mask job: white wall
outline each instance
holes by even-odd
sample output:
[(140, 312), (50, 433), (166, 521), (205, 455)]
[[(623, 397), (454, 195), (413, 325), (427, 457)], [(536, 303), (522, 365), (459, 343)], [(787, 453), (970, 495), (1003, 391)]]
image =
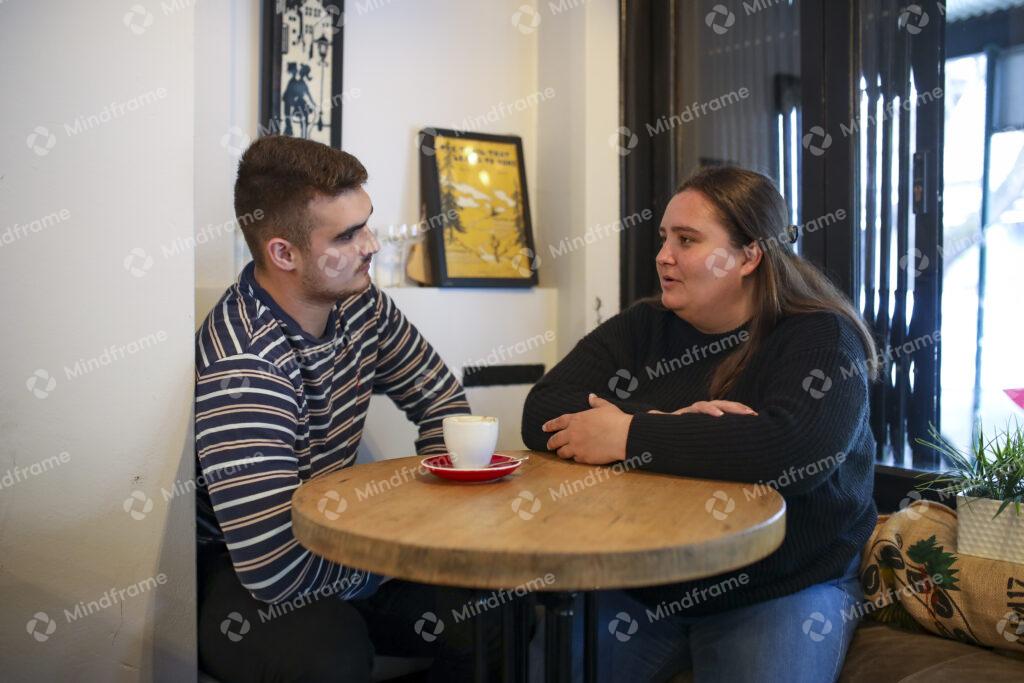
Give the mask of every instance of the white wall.
[(557, 103), (559, 94), (536, 106), (517, 109), (517, 102), (543, 89), (547, 84), (538, 82), (536, 36), (519, 32), (510, 21), (521, 1), (513, 0), (418, 2), (414, 0), (379, 0), (372, 2), (349, 1), (346, 6), (345, 25), (344, 90), (351, 96), (343, 111), (342, 145), (361, 160), (371, 174), (367, 189), (374, 201), (376, 224), (409, 223), (419, 219), (419, 200), (417, 131), (427, 126), (467, 129), (462, 121), (509, 109), (484, 131), (523, 136), (528, 188), (536, 184), (536, 111)]
[[(539, 80), (553, 85), (563, 96), (559, 106), (541, 109), (538, 122), (539, 187), (535, 188), (538, 210), (546, 232), (542, 245), (541, 282), (559, 290), (559, 357), (568, 352), (583, 334), (618, 312), (619, 302), (619, 161), (617, 130), (619, 123), (618, 53), (618, 10), (614, 0), (584, 2), (567, 0), (568, 9), (556, 12), (557, 3), (538, 4)], [(565, 244), (574, 245), (566, 252)]]
[[(195, 208), (197, 234), (205, 234), (204, 241), (195, 248), (197, 287), (215, 290), (214, 302), (236, 275), (235, 246), (243, 247), (244, 243), (231, 222), (234, 218), (233, 191), (239, 154), (257, 134), (259, 83), (260, 0), (232, 0), (227, 2), (196, 2), (195, 8)], [(206, 310), (201, 302), (196, 311)]]
[[(557, 359), (557, 291), (541, 287), (524, 290), (446, 289), (404, 287), (385, 290), (407, 317), (433, 345), (440, 356), (457, 377), (462, 377), (465, 366), (489, 366), (507, 364), (542, 364), (550, 368)], [(382, 395), (373, 395), (359, 451), (359, 462), (412, 455), (417, 431), (390, 399)], [(517, 450), (525, 448), (521, 438), (522, 406), (531, 385), (521, 384), (465, 388), (467, 398), (474, 413), (498, 417), (500, 425), (497, 450)]]
[[(158, 680), (188, 681), (195, 674), (193, 503), (186, 497), (166, 503), (159, 491), (192, 476), (191, 416), (194, 267), (191, 254), (164, 258), (161, 249), (189, 236), (193, 228), (193, 14), (188, 8), (165, 15), (153, 2), (153, 13), (133, 16), (124, 0), (98, 0), (86, 3), (12, 0), (0, 4), (0, 84), (6, 94), (0, 125), (0, 307), (6, 318), (0, 386), (0, 643), (4, 681), (80, 680), (85, 681)], [(79, 601), (97, 601), (94, 609), (73, 619)], [(76, 130), (76, 117), (92, 115), (96, 123)], [(91, 370), (75, 371), (80, 359), (95, 359)]]

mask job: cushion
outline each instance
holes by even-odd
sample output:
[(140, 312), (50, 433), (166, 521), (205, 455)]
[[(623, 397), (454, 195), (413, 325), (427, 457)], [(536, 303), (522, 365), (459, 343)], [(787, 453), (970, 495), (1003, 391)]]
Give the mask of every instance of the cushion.
[(934, 634), (966, 643), (1002, 649), (1024, 656), (1024, 565), (957, 553), (957, 512), (935, 502), (916, 501), (897, 513), (881, 516), (875, 530), (864, 549), (861, 570), (861, 581), (867, 602), (863, 614), (884, 622), (918, 627)]

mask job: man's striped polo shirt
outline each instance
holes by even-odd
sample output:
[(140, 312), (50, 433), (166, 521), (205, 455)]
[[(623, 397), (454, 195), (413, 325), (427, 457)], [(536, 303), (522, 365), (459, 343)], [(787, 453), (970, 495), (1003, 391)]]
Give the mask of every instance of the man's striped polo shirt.
[(298, 544), (291, 529), (291, 495), (301, 482), (351, 465), (355, 460), (371, 393), (386, 393), (420, 430), (414, 447), (419, 455), (444, 452), (441, 423), (445, 416), (470, 412), (463, 389), (434, 350), (384, 293), (371, 285), (365, 292), (343, 299), (332, 309), (324, 336), (318, 339), (304, 332), (255, 281), (251, 262), (218, 302), (197, 333), (195, 422), (197, 466), (197, 536), (203, 551), (225, 543), (240, 580), (255, 598), (271, 604), (320, 590), (351, 597), (360, 593), (360, 573), (315, 556)]

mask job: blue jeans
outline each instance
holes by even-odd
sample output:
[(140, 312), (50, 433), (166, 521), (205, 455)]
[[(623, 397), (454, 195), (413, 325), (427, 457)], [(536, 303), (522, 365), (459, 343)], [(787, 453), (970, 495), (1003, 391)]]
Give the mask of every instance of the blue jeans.
[[(864, 601), (859, 579), (859, 553), (839, 579), (817, 584), (791, 595), (705, 617), (667, 616), (652, 620), (647, 617), (647, 607), (620, 590), (599, 593), (599, 681), (665, 681), (681, 671), (692, 670), (695, 683), (726, 681), (730, 683), (831, 683), (837, 679), (861, 612), (852, 608)], [(577, 680), (582, 680), (582, 626), (578, 627), (574, 639)]]

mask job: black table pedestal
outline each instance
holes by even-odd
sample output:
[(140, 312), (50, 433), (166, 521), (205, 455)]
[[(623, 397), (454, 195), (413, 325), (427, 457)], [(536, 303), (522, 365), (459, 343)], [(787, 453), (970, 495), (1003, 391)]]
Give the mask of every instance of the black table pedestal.
[[(546, 683), (573, 683), (573, 626), (580, 592), (545, 592), (537, 595), (544, 608), (545, 629), (544, 658), (544, 679)], [(519, 597), (503, 605), (501, 610), (503, 678), (504, 683), (526, 683), (529, 672), (529, 651), (532, 602), (525, 597)], [(598, 634), (596, 592), (583, 592), (584, 643), (583, 679), (585, 683), (594, 683), (597, 679), (597, 647)], [(481, 610), (476, 617), (475, 638), (475, 681), (485, 681), (487, 677), (486, 639), (487, 623), (486, 605), (480, 603)]]

